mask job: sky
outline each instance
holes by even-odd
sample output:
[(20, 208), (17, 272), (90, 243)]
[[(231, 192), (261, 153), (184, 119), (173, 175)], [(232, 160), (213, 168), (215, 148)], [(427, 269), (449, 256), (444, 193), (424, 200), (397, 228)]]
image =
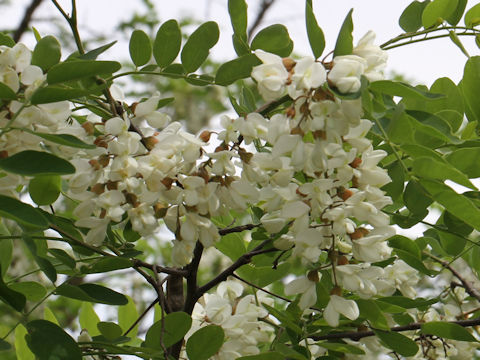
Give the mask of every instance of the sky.
[[(402, 33), (398, 23), (398, 19), (403, 10), (411, 1), (407, 0), (335, 0), (335, 1), (313, 0), (314, 11), (318, 22), (325, 34), (327, 43), (325, 53), (333, 49), (339, 29), (348, 11), (353, 7), (354, 35), (355, 42), (369, 30), (373, 30), (377, 35), (377, 43), (382, 43)], [(389, 50), (389, 60), (387, 73), (395, 72), (401, 74), (408, 80), (429, 85), (437, 78), (446, 76), (457, 82), (461, 79), (466, 58), (448, 38)], [(222, 60), (234, 59), (235, 55), (231, 43), (231, 29), (227, 9), (227, 0), (183, 0), (173, 2), (169, 0), (152, 0), (160, 17), (163, 21), (173, 18), (179, 19), (187, 15), (202, 21), (213, 20), (219, 24), (221, 36), (219, 42), (212, 51), (214, 58)], [(99, 33), (112, 33), (119, 21), (128, 19), (138, 6), (139, 1), (127, 0), (77, 0), (80, 33), (85, 26)], [(311, 54), (304, 25), (304, 2), (300, 0), (275, 0), (261, 27), (277, 23), (285, 24), (295, 44), (294, 52), (301, 55)], [(3, 27), (17, 27), (25, 7), (31, 0), (10, 0), (11, 4), (3, 14), (2, 19)], [(106, 55), (114, 59), (125, 58), (128, 53), (126, 41), (119, 35), (117, 40), (121, 40)], [(45, 0), (34, 16), (39, 20), (57, 12), (50, 1)], [(250, 21), (252, 22), (261, 0), (247, 0)], [(44, 35), (49, 34), (51, 23), (34, 21), (31, 23)], [(471, 38), (465, 40), (465, 44), (471, 55), (476, 55), (479, 51)], [(21, 39), (33, 47), (35, 42), (31, 35)], [(58, 0), (69, 12), (70, 0)], [(468, 8), (479, 2), (470, 0)]]

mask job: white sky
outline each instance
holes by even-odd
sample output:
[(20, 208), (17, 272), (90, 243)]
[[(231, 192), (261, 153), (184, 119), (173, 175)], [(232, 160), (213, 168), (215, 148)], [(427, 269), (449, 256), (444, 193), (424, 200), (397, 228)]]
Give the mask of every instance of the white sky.
[[(369, 30), (374, 30), (377, 34), (377, 40), (379, 44), (403, 32), (398, 25), (398, 17), (411, 0), (339, 0), (333, 1), (313, 0), (314, 10), (319, 24), (326, 35), (327, 45), (325, 53), (333, 49), (338, 31), (349, 9), (354, 7), (354, 37), (356, 41)], [(389, 51), (389, 63), (388, 70), (393, 70), (404, 75), (409, 79), (429, 85), (438, 77), (446, 76), (457, 82), (461, 79), (466, 58), (448, 38), (407, 46)], [(188, 15), (200, 20), (214, 20), (219, 24), (221, 31), (220, 41), (213, 50), (213, 54), (219, 59), (233, 59), (235, 55), (231, 43), (231, 29), (227, 9), (227, 0), (182, 0), (174, 2), (169, 0), (153, 0), (162, 20), (181, 17)], [(140, 1), (128, 0), (77, 0), (80, 31), (85, 24), (100, 33), (112, 33), (116, 24), (121, 20), (128, 19), (138, 5)], [(304, 0), (277, 0), (267, 14), (262, 27), (278, 22), (286, 25), (295, 44), (295, 52), (299, 54), (310, 54), (304, 23)], [(11, 0), (10, 9), (2, 14), (3, 27), (16, 27), (23, 12), (24, 7), (31, 0)], [(115, 59), (128, 56), (127, 44), (124, 42), (116, 45), (106, 55)], [(35, 15), (40, 17), (57, 12), (51, 2), (46, 0)], [(261, 0), (247, 0), (251, 22)], [(44, 35), (49, 33), (49, 23), (33, 21), (33, 25)], [(477, 55), (479, 51), (471, 37), (464, 41), (471, 55)], [(69, 11), (70, 0), (58, 1)], [(27, 35), (23, 40), (34, 46), (34, 39)], [(477, 1), (470, 1), (468, 8), (472, 7)], [(123, 39), (118, 34), (118, 41)]]

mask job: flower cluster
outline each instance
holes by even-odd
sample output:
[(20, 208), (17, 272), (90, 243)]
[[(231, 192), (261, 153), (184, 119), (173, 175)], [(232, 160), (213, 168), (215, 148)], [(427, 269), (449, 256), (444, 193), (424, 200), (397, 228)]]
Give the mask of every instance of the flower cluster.
[(257, 344), (268, 342), (273, 334), (273, 328), (260, 319), (267, 318), (268, 312), (258, 304), (262, 303), (273, 305), (273, 299), (265, 297), (262, 293), (251, 294), (242, 296), (244, 291), (243, 287), (239, 282), (228, 280), (219, 285), (215, 294), (205, 294), (196, 305), (192, 314), (193, 324), (189, 332), (186, 337), (187, 338), (201, 327), (213, 324), (221, 326), (225, 334), (225, 342), (217, 353), (212, 359), (218, 360), (235, 359), (242, 356), (254, 355), (260, 352)]

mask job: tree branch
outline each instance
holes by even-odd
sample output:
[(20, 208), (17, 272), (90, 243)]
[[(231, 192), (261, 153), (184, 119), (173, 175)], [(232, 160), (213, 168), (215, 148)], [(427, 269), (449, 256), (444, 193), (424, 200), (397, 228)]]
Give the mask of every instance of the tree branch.
[(177, 269), (168, 267), (164, 267), (159, 265), (151, 264), (138, 259), (133, 259), (134, 263), (134, 267), (141, 267), (146, 268), (159, 273), (163, 273), (171, 275), (177, 275), (181, 276), (186, 277), (187, 273), (187, 271), (182, 269)]
[[(345, 339), (350, 339), (356, 341), (360, 340), (362, 338), (376, 335), (374, 331), (359, 331), (357, 332), (348, 332), (332, 333), (324, 335), (313, 336), (309, 337), (316, 341), (324, 340)], [(408, 325), (392, 327), (389, 331), (399, 332), (416, 330), (420, 329), (426, 323), (412, 323)], [(473, 319), (453, 321), (447, 322), (459, 325), (463, 327), (468, 327), (480, 325), (480, 318)]]
[(192, 261), (186, 268), (187, 272), (187, 293), (184, 307), (184, 311), (189, 314), (191, 314), (197, 300), (196, 294), (198, 286), (197, 283), (197, 277), (198, 269), (201, 257), (203, 253), (203, 245), (198, 241), (197, 241)]
[(471, 283), (464, 279), (462, 275), (457, 271), (447, 262), (429, 253), (424, 252), (425, 256), (426, 255), (443, 266), (443, 267), (447, 269), (460, 281), (462, 285), (465, 289), (468, 294), (473, 297), (480, 301), (480, 293), (473, 287)]
[(19, 25), (13, 34), (13, 40), (17, 43), (28, 28), (34, 12), (39, 6), (42, 2), (44, 0), (33, 0), (30, 4), (25, 10), (24, 15)]
[(264, 249), (262, 248), (272, 240), (268, 239), (260, 244), (250, 252), (246, 253), (239, 258), (231, 265), (213, 279), (199, 288), (198, 288), (196, 293), (195, 300), (196, 301), (206, 292), (217, 285), (221, 282), (224, 281), (230, 276), (239, 268), (244, 265), (248, 264), (251, 260), (253, 256), (259, 255), (265, 253), (279, 251), (279, 249), (274, 248)]
[(245, 225), (241, 225), (234, 227), (227, 228), (221, 229), (218, 231), (221, 236), (223, 236), (227, 234), (241, 232), (248, 230), (251, 230), (257, 227), (261, 226), (261, 224), (247, 224)]
[(256, 29), (260, 24), (264, 18), (267, 12), (271, 6), (276, 1), (274, 0), (262, 0), (262, 3), (260, 4), (260, 8), (255, 19), (250, 28), (248, 31), (248, 40), (251, 40), (253, 34)]

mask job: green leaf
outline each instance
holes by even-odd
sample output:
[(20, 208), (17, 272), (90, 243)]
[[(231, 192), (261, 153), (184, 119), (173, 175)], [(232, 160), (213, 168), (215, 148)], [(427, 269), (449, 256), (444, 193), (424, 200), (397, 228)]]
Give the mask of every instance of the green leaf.
[(102, 303), (112, 305), (124, 305), (128, 303), (128, 300), (126, 296), (122, 294), (105, 287), (95, 284), (83, 284), (76, 286), (68, 284), (64, 284), (56, 289), (56, 294), (67, 297), (83, 301), (87, 301), (97, 303)]
[(466, 49), (455, 31), (451, 30), (450, 32), (449, 30), (449, 36), (452, 42), (461, 50), (464, 55), (468, 58), (470, 57), (470, 55)]
[(44, 320), (46, 320), (56, 324), (57, 325), (59, 325), (58, 321), (51, 309), (46, 306), (44, 308)]
[(27, 236), (23, 236), (24, 241), (32, 255), (35, 261), (40, 268), (50, 280), (54, 283), (57, 278), (57, 273), (55, 267), (51, 263), (45, 256), (45, 250), (42, 250), (42, 246), (46, 249), (46, 242), (34, 242), (31, 238)]
[(480, 24), (480, 4), (476, 4), (466, 12), (464, 19), (464, 20), (466, 27), (473, 27), (479, 24)]
[(418, 351), (418, 345), (411, 339), (399, 333), (383, 331), (379, 330), (375, 330), (375, 333), (384, 344), (389, 348), (393, 350), (399, 354), (405, 356), (414, 356)]
[(465, 109), (463, 96), (460, 90), (451, 79), (444, 77), (436, 80), (430, 88), (430, 93), (436, 93), (445, 95), (444, 97), (428, 102), (424, 102), (427, 112), (430, 112), (442, 117), (442, 111), (449, 110), (456, 111), (455, 118), (450, 121), (447, 121), (450, 125), (453, 131), (457, 131), (462, 124), (464, 111)]
[(11, 239), (4, 239), (0, 241), (0, 277), (2, 277), (6, 275), (8, 269), (11, 264), (12, 260), (13, 248), (13, 240)]
[(475, 342), (477, 341), (470, 332), (463, 327), (458, 324), (438, 321), (433, 322), (429, 322), (422, 325), (421, 329), (422, 333), (432, 335), (439, 336), (437, 337), (460, 341)]
[(452, 214), (471, 226), (478, 230), (480, 229), (480, 210), (472, 201), (462, 194), (458, 194), (452, 189), (442, 183), (433, 180), (421, 179), (420, 183), (432, 196), (433, 199), (448, 210)]
[(406, 187), (403, 195), (403, 199), (406, 206), (412, 213), (419, 216), (424, 217), (429, 213), (427, 209), (433, 201), (431, 197), (418, 181), (412, 179), (408, 183)]
[(288, 30), (284, 25), (279, 24), (275, 24), (265, 28), (258, 32), (254, 38), (251, 43), (252, 50), (261, 49), (267, 52), (275, 54), (279, 56), (284, 57), (289, 56), (293, 48), (293, 42), (290, 38)]
[(480, 158), (480, 147), (467, 147), (465, 148), (460, 148), (455, 150), (446, 156), (446, 160), (460, 171), (465, 174), (470, 178), (476, 178), (480, 177), (480, 167), (478, 163), (478, 159)]
[(56, 38), (52, 36), (45, 36), (37, 42), (37, 43), (32, 54), (31, 64), (39, 66), (44, 72), (48, 71), (49, 69), (60, 61), (61, 55), (61, 49), (60, 44)]
[(17, 311), (21, 312), (25, 306), (26, 302), (26, 298), (23, 294), (8, 287), (4, 282), (2, 277), (0, 277), (0, 299), (5, 303), (9, 305)]
[(23, 294), (27, 300), (32, 301), (39, 301), (47, 294), (45, 287), (39, 283), (31, 281), (26, 281), (24, 282), (20, 282), (9, 284), (9, 288), (13, 290)]
[(2, 195), (0, 195), (0, 202), (2, 205), (0, 208), (0, 216), (11, 219), (22, 225), (36, 228), (36, 230), (42, 230), (48, 228), (48, 223), (47, 219), (43, 216), (41, 212), (31, 206), (20, 201), (19, 200)]
[(394, 96), (398, 96), (406, 98), (410, 97), (425, 101), (426, 100), (436, 99), (445, 97), (441, 94), (435, 94), (421, 90), (410, 85), (405, 83), (388, 80), (381, 80), (370, 83), (370, 89), (381, 92), (388, 95)]
[(131, 267), (133, 264), (132, 260), (122, 257), (106, 257), (101, 259), (96, 262), (88, 269), (88, 273), (101, 273), (108, 272)]
[(284, 311), (280, 311), (264, 303), (262, 303), (262, 305), (267, 311), (281, 322), (287, 329), (292, 330), (299, 335), (301, 335), (303, 331), (302, 330), (293, 320), (289, 318), (288, 313)]
[(322, 54), (324, 50), (325, 46), (325, 39), (324, 34), (322, 30), (319, 26), (315, 17), (313, 10), (312, 0), (306, 0), (305, 15), (306, 28), (310, 46), (314, 55), (315, 59), (319, 58)]
[(106, 339), (110, 340), (114, 340), (118, 338), (122, 335), (122, 328), (118, 325), (112, 322), (97, 322), (97, 327), (100, 332)]
[(0, 32), (0, 45), (3, 45), (11, 48), (12, 47), (15, 45), (15, 41), (8, 35), (4, 33)]
[(93, 94), (98, 90), (105, 86), (101, 86), (94, 89), (85, 89), (75, 88), (60, 86), (48, 86), (46, 87), (40, 88), (35, 91), (30, 99), (31, 103), (35, 105), (40, 104), (44, 104), (67, 100), (77, 99), (86, 96)]
[(79, 56), (78, 55), (78, 59), (89, 60), (95, 60), (99, 55), (103, 53), (115, 44), (118, 41), (113, 41), (109, 43), (98, 47), (86, 53)]
[(411, 254), (416, 257), (416, 258), (421, 259), (421, 253), (420, 249), (416, 243), (410, 239), (404, 236), (400, 235), (396, 235), (387, 240), (389, 241), (388, 242), (389, 246), (395, 249), (398, 249), (403, 250)]
[(72, 174), (75, 172), (75, 168), (72, 164), (65, 160), (49, 153), (30, 150), (26, 150), (15, 154), (6, 158), (0, 159), (0, 167), (5, 171), (25, 176), (50, 175), (61, 175)]
[[(0, 339), (0, 351), (12, 350), (11, 349), (11, 344), (6, 341), (2, 339)], [(18, 360), (18, 358), (16, 359)]]
[(417, 1), (414, 1), (404, 10), (399, 19), (399, 24), (402, 29), (406, 32), (415, 32), (422, 27), (422, 14), (424, 9), (430, 1), (425, 1), (421, 2)]
[(377, 302), (382, 302), (390, 304), (401, 307), (405, 309), (421, 308), (425, 308), (429, 306), (438, 302), (439, 300), (438, 298), (426, 299), (420, 298), (412, 299), (402, 296), (391, 296), (387, 297), (384, 297), (377, 300)]
[(347, 55), (351, 54), (353, 50), (353, 38), (352, 34), (353, 30), (353, 24), (352, 17), (353, 9), (351, 9), (347, 15), (343, 23), (338, 36), (335, 47), (334, 52), (334, 57), (338, 56)]
[(171, 19), (162, 24), (159, 29), (156, 35), (153, 46), (153, 54), (156, 61), (159, 67), (163, 68), (171, 64), (176, 58), (180, 50), (182, 38), (180, 29), (178, 24), (176, 20)]
[(5, 84), (0, 82), (0, 100), (12, 100), (16, 99), (16, 94), (10, 87)]
[(245, 41), (247, 40), (247, 5), (245, 0), (228, 0), (228, 10), (230, 17), (231, 22), (234, 33), (236, 35), (241, 39)]
[(51, 142), (58, 144), (75, 148), (91, 149), (95, 149), (96, 145), (92, 144), (88, 144), (74, 136), (69, 134), (54, 134), (38, 132), (29, 129), (23, 128), (21, 130), (35, 135), (40, 137)]
[(79, 321), (81, 329), (86, 329), (91, 337), (96, 336), (101, 334), (97, 326), (100, 320), (94, 309), (92, 304), (89, 302), (82, 302), (79, 312)]
[(387, 321), (380, 308), (373, 300), (358, 299), (354, 302), (356, 302), (360, 311), (360, 316), (365, 317), (371, 324), (373, 328), (384, 330), (389, 330), (390, 328)]
[(152, 47), (149, 36), (142, 30), (134, 30), (131, 36), (129, 44), (129, 50), (130, 56), (134, 64), (138, 67), (146, 64), (150, 59), (152, 55)]
[(267, 353), (262, 353), (255, 355), (244, 356), (242, 357), (237, 358), (237, 360), (284, 360), (285, 358), (281, 353), (277, 352), (265, 352)]
[(402, 165), (398, 160), (387, 166), (388, 173), (392, 181), (388, 184), (382, 187), (382, 190), (386, 191), (388, 196), (390, 196), (394, 200), (398, 199), (402, 195), (404, 190), (405, 176), (404, 169)]
[(223, 344), (224, 340), (224, 333), (223, 329), (219, 326), (215, 325), (209, 325), (199, 329), (195, 333), (191, 335), (186, 344), (186, 350), (189, 359), (194, 360), (207, 360), (217, 352)]
[(458, 4), (457, 4), (456, 8), (452, 14), (446, 18), (446, 20), (450, 25), (454, 26), (458, 24), (458, 23), (461, 19), (465, 10), (468, 0), (458, 0)]
[(61, 249), (51, 248), (49, 248), (48, 251), (52, 255), (58, 260), (62, 262), (64, 264), (74, 270), (76, 266), (76, 262), (68, 253)]
[(28, 333), (26, 339), (29, 347), (39, 360), (82, 360), (82, 354), (75, 340), (57, 325), (45, 320), (33, 320), (26, 325)]
[(441, 180), (443, 181), (449, 179), (459, 184), (472, 189), (477, 189), (470, 181), (466, 175), (457, 169), (447, 162), (438, 161), (430, 157), (419, 157), (414, 160), (413, 165), (413, 171), (417, 176), (425, 178)]
[(358, 355), (364, 355), (365, 353), (363, 350), (355, 346), (348, 344), (343, 343), (325, 342), (320, 342), (316, 344), (328, 350), (331, 350), (336, 352), (353, 354)]
[(78, 80), (89, 77), (99, 75), (111, 74), (117, 71), (121, 68), (121, 64), (117, 62), (113, 61), (80, 60), (75, 60), (71, 61), (65, 62), (56, 65), (51, 68), (47, 75), (47, 80), (50, 85), (74, 80)]
[[(128, 300), (127, 304), (118, 307), (118, 323), (121, 328), (125, 333), (130, 327), (138, 318), (138, 313), (135, 304), (131, 298), (127, 296)], [(138, 331), (138, 324), (127, 334), (132, 338), (136, 336)]]
[(26, 329), (22, 324), (18, 324), (18, 325), (15, 329), (15, 342), (14, 342), (16, 354), (16, 360), (35, 360), (35, 356), (30, 350), (25, 339), (25, 337), (28, 333)]
[(201, 24), (190, 36), (181, 51), (181, 58), (182, 64), (186, 71), (190, 73), (198, 69), (203, 63), (209, 55), (209, 50), (218, 42), (219, 36), (219, 29), (217, 23), (212, 21)]
[[(163, 327), (162, 326), (162, 319), (154, 323), (147, 332), (145, 339), (145, 346), (157, 349), (162, 349), (159, 339), (162, 338), (164, 346), (168, 348), (182, 339), (191, 327), (192, 321), (191, 317), (187, 313), (181, 312), (175, 312), (165, 315)], [(223, 333), (222, 335), (222, 344), (223, 342)], [(162, 336), (162, 330), (164, 331)]]
[(458, 0), (434, 0), (426, 6), (422, 14), (422, 24), (424, 28), (428, 28), (439, 25), (453, 14), (457, 8)]
[(30, 180), (28, 189), (30, 196), (34, 202), (38, 205), (49, 205), (55, 202), (60, 194), (61, 188), (61, 180), (60, 176), (56, 175), (45, 175), (41, 176), (37, 176)]
[(465, 65), (463, 77), (461, 83), (461, 88), (463, 92), (465, 101), (468, 107), (469, 112), (467, 112), (467, 116), (470, 121), (480, 121), (480, 103), (478, 100), (478, 95), (480, 92), (480, 56), (473, 56), (467, 60)]
[(225, 63), (221, 65), (217, 71), (215, 79), (215, 83), (219, 85), (225, 86), (229, 85), (238, 80), (249, 77), (254, 66), (261, 64), (261, 61), (253, 54), (248, 54), (242, 56), (238, 58)]

